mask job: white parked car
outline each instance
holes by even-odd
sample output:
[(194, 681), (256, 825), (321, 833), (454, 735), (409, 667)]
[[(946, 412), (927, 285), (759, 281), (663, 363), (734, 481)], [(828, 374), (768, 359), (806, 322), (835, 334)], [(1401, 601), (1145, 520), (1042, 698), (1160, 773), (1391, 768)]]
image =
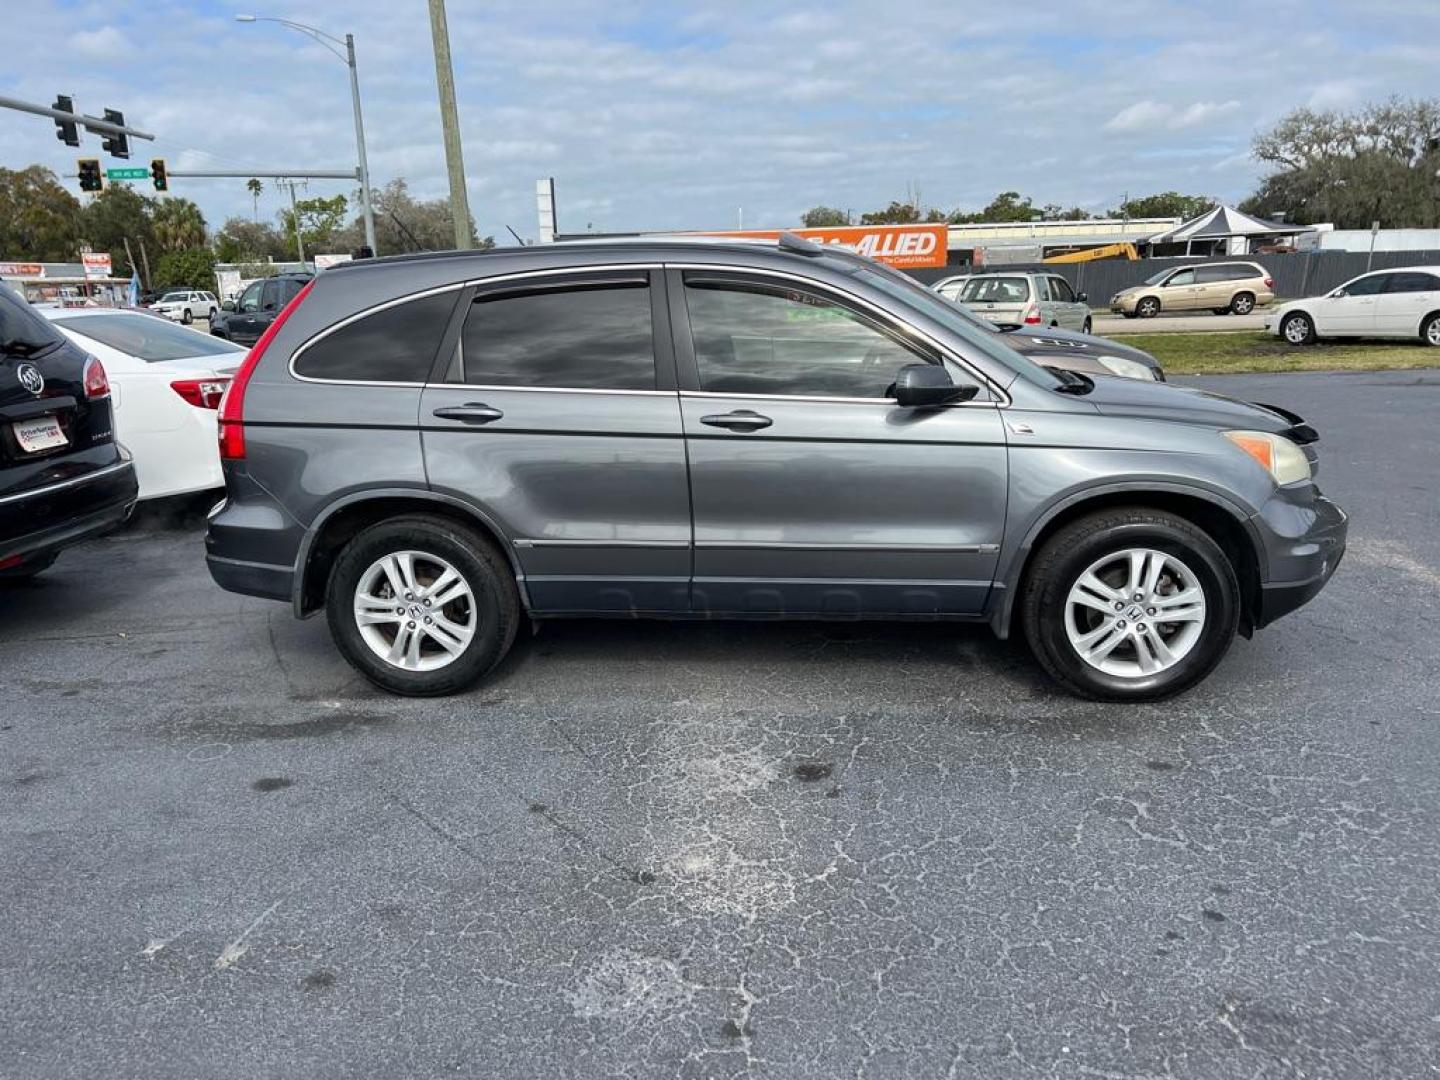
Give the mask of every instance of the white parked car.
[(188, 290), (171, 290), (163, 294), (149, 309), (167, 318), (188, 325), (198, 320), (208, 323), (212, 314), (220, 308), (220, 304), (214, 294), (208, 291)]
[(133, 455), (142, 500), (221, 487), (224, 482), (218, 454), (216, 417), (219, 400), (247, 350), (203, 332), (178, 326), (145, 312), (98, 308), (84, 309), (49, 308), (40, 311), (76, 343), (100, 359), (109, 377), (117, 437)]
[(1352, 279), (1324, 296), (1293, 301), (1280, 306), (1266, 319), (1266, 330), (1294, 345), (1310, 344), (1321, 338), (1336, 337), (1418, 338), (1425, 344), (1440, 347), (1440, 266), (1423, 266), (1374, 271)]

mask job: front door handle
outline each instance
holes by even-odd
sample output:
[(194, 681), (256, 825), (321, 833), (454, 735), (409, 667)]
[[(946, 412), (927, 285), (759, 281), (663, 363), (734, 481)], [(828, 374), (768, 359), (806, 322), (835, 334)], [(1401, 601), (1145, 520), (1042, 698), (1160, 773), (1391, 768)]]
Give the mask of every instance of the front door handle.
[(722, 427), (732, 430), (745, 432), (758, 430), (771, 426), (773, 422), (770, 418), (749, 410), (742, 409), (723, 414), (713, 414), (701, 417), (701, 423), (711, 426)]
[(442, 407), (433, 410), (433, 414), (436, 418), (455, 420), (471, 424), (485, 424), (501, 419), (504, 415), (502, 411), (479, 402), (468, 402), (462, 405)]

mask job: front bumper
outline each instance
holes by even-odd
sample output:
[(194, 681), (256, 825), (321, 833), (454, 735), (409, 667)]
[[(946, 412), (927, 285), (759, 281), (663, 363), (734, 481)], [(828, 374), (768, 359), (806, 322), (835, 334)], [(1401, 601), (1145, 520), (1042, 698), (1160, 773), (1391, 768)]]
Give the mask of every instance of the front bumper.
[(1309, 499), (1297, 500), (1280, 493), (1252, 520), (1264, 537), (1267, 571), (1261, 583), (1255, 626), (1262, 627), (1299, 608), (1317, 595), (1333, 575), (1345, 554), (1348, 526), (1347, 516), (1337, 505), (1318, 493)]
[(1112, 298), (1108, 309), (1113, 313), (1118, 314), (1129, 314), (1134, 312), (1138, 301), (1138, 297), (1132, 296), (1121, 297), (1120, 295)]

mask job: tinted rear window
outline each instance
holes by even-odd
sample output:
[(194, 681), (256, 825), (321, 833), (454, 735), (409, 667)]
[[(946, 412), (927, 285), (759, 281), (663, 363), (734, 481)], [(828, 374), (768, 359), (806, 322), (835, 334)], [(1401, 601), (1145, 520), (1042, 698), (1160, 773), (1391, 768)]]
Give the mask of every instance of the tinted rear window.
[(369, 382), (424, 382), (428, 377), (459, 292), (452, 290), (402, 302), (357, 319), (311, 344), (295, 359), (295, 372), (305, 378)]
[(154, 315), (117, 312), (55, 319), (55, 323), (78, 335), (90, 339), (147, 362), (159, 362), (198, 357), (224, 356), (237, 361), (245, 350), (225, 340), (200, 332), (188, 329)]
[(8, 286), (0, 284), (0, 351), (22, 355), (29, 355), (43, 350), (63, 341), (63, 337), (16, 292)]
[(461, 335), (465, 382), (479, 385), (587, 389), (654, 390), (656, 385), (650, 292), (645, 282), (559, 289), (476, 298)]

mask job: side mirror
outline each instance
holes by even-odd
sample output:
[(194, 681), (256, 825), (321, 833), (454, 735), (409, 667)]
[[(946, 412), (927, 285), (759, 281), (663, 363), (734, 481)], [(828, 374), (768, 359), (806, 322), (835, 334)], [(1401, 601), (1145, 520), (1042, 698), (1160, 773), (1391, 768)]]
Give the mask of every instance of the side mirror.
[(901, 368), (897, 375), (894, 386), (894, 395), (899, 406), (909, 408), (920, 408), (933, 407), (970, 400), (978, 393), (980, 387), (973, 385), (958, 385), (953, 382), (947, 370), (938, 364), (921, 364), (910, 364)]
[(1079, 292), (1076, 296), (1076, 301), (1079, 302), (1084, 303), (1088, 302), (1088, 292)]
[(1336, 288), (1330, 295), (1331, 298), (1340, 298), (1346, 296), (1347, 294), (1344, 288)]
[(235, 301), (231, 300), (225, 300), (221, 305), (221, 310), (228, 312), (234, 312), (236, 309)]

